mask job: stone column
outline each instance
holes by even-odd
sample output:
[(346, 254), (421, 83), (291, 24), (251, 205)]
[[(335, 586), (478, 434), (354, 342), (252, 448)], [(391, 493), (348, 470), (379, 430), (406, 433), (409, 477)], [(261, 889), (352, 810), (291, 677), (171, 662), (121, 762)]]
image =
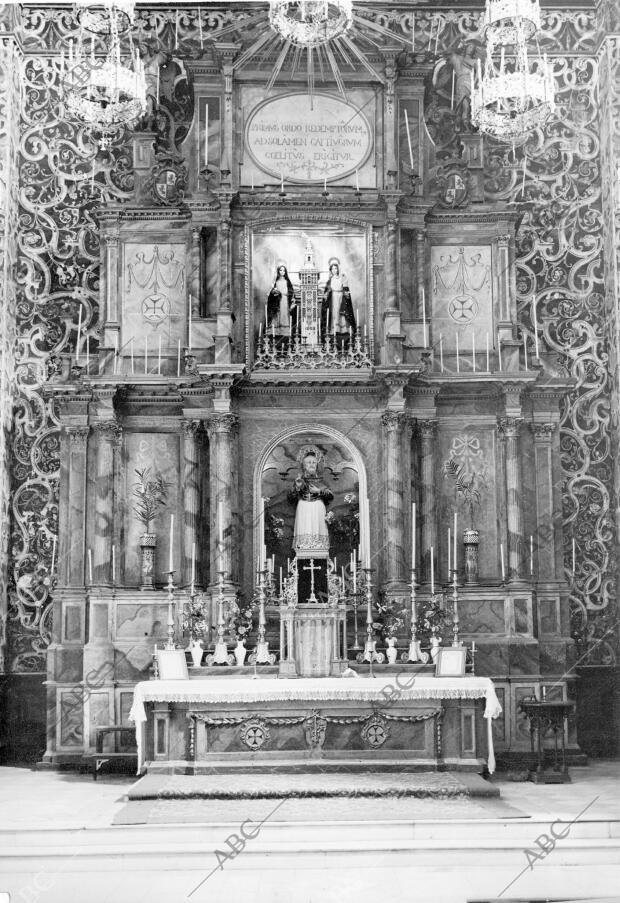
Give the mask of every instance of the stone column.
[(403, 434), (406, 430), (408, 418), (404, 412), (386, 411), (382, 416), (382, 423), (384, 431), (385, 501), (384, 507), (386, 551), (385, 560), (385, 571), (386, 589), (402, 588), (406, 580), (404, 547), (405, 543), (405, 526), (407, 522), (404, 506), (403, 461)]
[(555, 533), (554, 514), (553, 467), (552, 445), (555, 428), (554, 423), (536, 423), (531, 425), (534, 435), (534, 450), (536, 489), (536, 507), (537, 511), (535, 545), (534, 552), (536, 557), (534, 575), (539, 580), (553, 580), (556, 576)]
[[(234, 580), (233, 567), (233, 548), (236, 538), (233, 534), (233, 505), (235, 498), (233, 476), (236, 472), (236, 459), (237, 453), (235, 435), (238, 419), (234, 413), (213, 414), (207, 421), (207, 426), (210, 444), (210, 540), (211, 562), (210, 583), (215, 584), (219, 570), (224, 569), (227, 582)], [(220, 544), (220, 531), (224, 540)], [(218, 520), (221, 511), (221, 526)]]
[(202, 316), (206, 299), (202, 299), (202, 266), (200, 257), (201, 245), (201, 241), (200, 228), (195, 226), (191, 229), (191, 239), (189, 259), (191, 268), (190, 289), (192, 296), (192, 318), (198, 318)]
[(437, 420), (424, 420), (417, 423), (420, 440), (420, 455), (421, 465), (420, 469), (421, 547), (419, 557), (422, 566), (424, 582), (430, 582), (430, 548), (435, 549), (435, 560), (437, 556), (436, 501), (435, 484), (435, 458), (437, 427)]
[[(419, 229), (415, 231), (415, 251), (416, 281), (417, 311), (416, 316), (420, 319), (422, 319), (425, 278), (425, 253), (426, 245), (424, 232)], [(428, 322), (431, 311), (427, 308), (426, 314)]]
[(191, 581), (192, 561), (192, 548), (195, 544), (196, 564), (196, 583), (200, 584), (199, 573), (200, 550), (198, 540), (198, 525), (200, 505), (199, 462), (198, 441), (200, 421), (184, 419), (182, 423), (183, 439), (182, 445), (183, 461), (183, 501), (184, 513), (182, 550), (183, 560), (182, 577), (183, 583), (189, 586)]
[(111, 583), (111, 550), (113, 531), (114, 509), (113, 481), (114, 459), (114, 445), (118, 438), (120, 428), (115, 419), (94, 423), (93, 428), (96, 435), (95, 509), (95, 531), (93, 547), (93, 575), (95, 584)]
[(522, 576), (522, 561), (523, 531), (521, 505), (520, 501), (522, 490), (520, 467), (518, 438), (522, 420), (515, 418), (504, 418), (499, 421), (499, 434), (505, 445), (505, 470), (507, 509), (506, 513), (508, 549), (507, 564), (507, 580), (520, 580)]
[(59, 523), (59, 530), (62, 541), (59, 551), (63, 558), (62, 567), (59, 556), (59, 574), (60, 582), (73, 586), (80, 586), (84, 584), (86, 489), (86, 456), (89, 428), (84, 426), (68, 428), (68, 459), (66, 472), (67, 482), (66, 504), (62, 507), (65, 513), (64, 523)]

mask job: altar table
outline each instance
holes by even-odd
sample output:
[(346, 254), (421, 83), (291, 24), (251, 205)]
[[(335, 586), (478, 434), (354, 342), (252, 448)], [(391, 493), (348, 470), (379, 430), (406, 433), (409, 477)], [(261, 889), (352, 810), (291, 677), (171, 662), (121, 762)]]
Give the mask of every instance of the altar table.
[[(411, 748), (424, 750), (424, 736), (433, 740), (430, 722), (439, 727), (439, 743), (441, 747), (441, 720), (448, 711), (450, 732), (468, 736), (453, 756), (455, 762), (463, 749), (477, 758), (476, 702), (485, 700), (483, 716), (486, 720), (487, 769), (491, 774), (495, 769), (491, 721), (502, 713), (491, 679), (484, 677), (438, 678), (404, 672), (369, 678), (314, 678), (291, 680), (272, 678), (251, 679), (155, 680), (136, 684), (130, 718), (136, 725), (139, 774), (145, 765), (185, 760), (195, 768), (210, 757), (236, 759), (244, 752), (250, 763), (261, 759), (279, 743), (279, 751), (294, 756), (353, 756), (367, 760), (371, 768), (374, 758), (401, 755), (412, 756)], [(406, 729), (418, 731), (417, 745), (405, 742)], [(464, 721), (463, 708), (471, 700), (467, 715), (469, 722)], [(147, 725), (147, 706), (154, 711)], [(177, 755), (182, 742), (187, 743), (182, 755)], [(145, 756), (145, 725), (149, 752)]]

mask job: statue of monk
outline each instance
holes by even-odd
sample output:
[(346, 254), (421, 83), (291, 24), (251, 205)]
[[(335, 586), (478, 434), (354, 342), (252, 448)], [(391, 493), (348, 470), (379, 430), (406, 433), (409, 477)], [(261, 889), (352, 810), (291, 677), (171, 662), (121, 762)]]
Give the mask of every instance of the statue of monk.
[(292, 504), (297, 504), (294, 528), (293, 547), (298, 558), (327, 558), (329, 551), (329, 538), (326, 520), (326, 506), (333, 500), (333, 494), (318, 476), (319, 461), (316, 452), (310, 450), (304, 454), (301, 463), (301, 470), (288, 494), (288, 501)]

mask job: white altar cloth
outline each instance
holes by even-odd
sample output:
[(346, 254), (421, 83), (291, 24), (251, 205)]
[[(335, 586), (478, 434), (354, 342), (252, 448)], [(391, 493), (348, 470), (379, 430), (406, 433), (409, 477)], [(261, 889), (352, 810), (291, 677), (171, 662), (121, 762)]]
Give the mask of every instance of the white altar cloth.
[(235, 679), (211, 678), (200, 680), (157, 680), (141, 682), (136, 685), (129, 719), (135, 723), (138, 753), (138, 774), (143, 767), (143, 725), (146, 721), (145, 702), (232, 703), (254, 703), (280, 701), (301, 701), (325, 703), (332, 701), (343, 700), (380, 703), (385, 707), (408, 700), (460, 698), (486, 698), (484, 716), (487, 720), (488, 754), (487, 770), (492, 774), (495, 770), (491, 720), (498, 717), (502, 711), (492, 681), (486, 677), (439, 678), (403, 672), (395, 675), (386, 674), (375, 678), (305, 678), (290, 680), (274, 678), (239, 678)]

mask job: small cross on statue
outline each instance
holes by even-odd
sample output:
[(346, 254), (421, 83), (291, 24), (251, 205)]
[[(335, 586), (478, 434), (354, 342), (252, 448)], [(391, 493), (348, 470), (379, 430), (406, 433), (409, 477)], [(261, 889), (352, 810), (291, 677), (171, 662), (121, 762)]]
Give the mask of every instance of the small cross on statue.
[(320, 571), (320, 566), (314, 566), (314, 559), (310, 558), (310, 565), (302, 567), (304, 571), (310, 571), (311, 587), (311, 593), (307, 601), (315, 603), (318, 601), (315, 595), (314, 590), (314, 571)]

